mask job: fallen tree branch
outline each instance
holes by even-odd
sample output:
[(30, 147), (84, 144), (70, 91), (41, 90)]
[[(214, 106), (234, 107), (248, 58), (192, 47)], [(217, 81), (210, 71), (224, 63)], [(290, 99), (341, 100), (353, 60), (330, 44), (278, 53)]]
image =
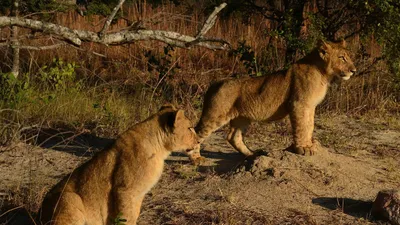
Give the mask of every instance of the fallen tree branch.
[[(229, 43), (220, 39), (206, 39), (201, 37), (211, 28), (211, 26), (215, 24), (216, 14), (226, 6), (226, 2), (217, 7), (206, 21), (203, 27), (197, 35), (196, 37), (181, 34), (176, 32), (160, 30), (149, 30), (145, 29), (135, 30), (126, 30), (118, 32), (106, 33), (101, 38), (99, 33), (83, 30), (78, 30), (72, 29), (59, 25), (51, 23), (29, 19), (16, 17), (6, 17), (4, 16), (0, 17), (0, 27), (13, 26), (17, 26), (30, 29), (48, 34), (56, 35), (58, 37), (79, 47), (84, 42), (93, 42), (108, 45), (118, 45), (137, 41), (150, 40), (154, 40), (164, 42), (171, 45), (183, 48), (188, 48), (192, 46), (199, 46), (215, 50), (229, 50)], [(219, 43), (218, 45), (214, 43)]]
[[(196, 36), (194, 40), (185, 44), (187, 48), (188, 47), (189, 47), (197, 44), (201, 42), (207, 42), (205, 41), (207, 40), (202, 37), (213, 27), (215, 23), (217, 18), (217, 14), (227, 5), (226, 3), (222, 3), (220, 6), (216, 7), (215, 8), (214, 10), (204, 23), (202, 27)], [(229, 43), (225, 42), (222, 42), (224, 45), (230, 46)], [(221, 42), (221, 41), (222, 40), (217, 41), (217, 39), (215, 39), (211, 42)]]
[(220, 6), (216, 7), (215, 8), (213, 12), (210, 15), (204, 23), (202, 28), (196, 36), (196, 39), (203, 37), (205, 33), (206, 33), (213, 27), (215, 23), (217, 18), (217, 14), (224, 8), (225, 8), (227, 4), (226, 3), (222, 3)]
[(46, 50), (55, 49), (66, 45), (66, 43), (60, 43), (56, 44), (48, 46), (20, 46), (20, 49), (35, 50)]
[(105, 33), (108, 29), (113, 19), (118, 11), (121, 7), (125, 0), (120, 0), (116, 7), (115, 7), (110, 15), (107, 19), (102, 29), (99, 34), (100, 39), (102, 39), (103, 38)]
[(58, 36), (76, 45), (80, 46), (82, 41), (81, 41), (77, 33), (80, 31), (69, 29), (69, 28), (58, 25), (51, 23), (45, 22), (29, 19), (14, 17), (9, 17), (4, 16), (0, 17), (0, 27), (12, 26), (16, 26), (31, 29), (36, 31), (40, 31), (47, 34), (53, 34)]
[(79, 51), (83, 51), (89, 53), (103, 58), (107, 58), (107, 56), (103, 54), (93, 51), (87, 50), (74, 46), (71, 46), (74, 48)]

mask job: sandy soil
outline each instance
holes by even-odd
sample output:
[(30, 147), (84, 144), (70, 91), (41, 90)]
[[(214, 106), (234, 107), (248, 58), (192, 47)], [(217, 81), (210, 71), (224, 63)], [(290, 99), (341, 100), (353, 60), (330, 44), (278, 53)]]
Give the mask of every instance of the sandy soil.
[[(311, 157), (304, 157), (283, 151), (291, 142), (289, 126), (285, 121), (271, 124), (259, 123), (252, 125), (246, 137), (250, 148), (259, 152), (260, 156), (246, 159), (231, 148), (224, 139), (225, 134), (224, 129), (216, 132), (205, 142), (203, 154), (207, 159), (204, 165), (196, 167), (189, 164), (186, 157), (181, 154), (173, 154), (167, 161), (164, 174), (161, 180), (145, 199), (139, 221), (140, 225), (151, 224), (386, 224), (372, 218), (369, 211), (371, 203), (380, 189), (400, 189), (400, 119), (359, 119), (342, 116), (325, 116), (316, 119), (315, 137), (326, 147), (326, 151)], [(75, 136), (71, 133), (51, 131), (48, 135), (39, 135), (37, 143), (42, 143), (41, 147), (22, 143), (7, 147), (0, 148), (0, 224), (29, 224), (29, 217), (26, 212), (34, 213), (48, 189), (64, 176), (105, 146), (112, 143), (112, 139), (100, 138), (88, 135)]]

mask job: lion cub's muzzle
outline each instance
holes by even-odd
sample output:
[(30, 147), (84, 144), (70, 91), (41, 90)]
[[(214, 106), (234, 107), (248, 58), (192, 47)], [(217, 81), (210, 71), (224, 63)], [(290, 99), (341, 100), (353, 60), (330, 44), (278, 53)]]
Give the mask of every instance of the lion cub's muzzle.
[(192, 134), (192, 136), (191, 147), (188, 148), (184, 150), (187, 153), (192, 151), (197, 148), (200, 143), (201, 143), (201, 139), (200, 138), (195, 131), (194, 128), (190, 128), (190, 130)]
[(201, 143), (199, 138), (197, 138), (195, 142), (194, 142), (192, 147), (186, 149), (183, 151), (187, 154), (190, 154), (195, 151), (196, 151), (196, 150)]
[(348, 71), (350, 72), (344, 72), (341, 74), (341, 78), (344, 80), (349, 80), (351, 76), (355, 74), (356, 70), (356, 68), (352, 68)]

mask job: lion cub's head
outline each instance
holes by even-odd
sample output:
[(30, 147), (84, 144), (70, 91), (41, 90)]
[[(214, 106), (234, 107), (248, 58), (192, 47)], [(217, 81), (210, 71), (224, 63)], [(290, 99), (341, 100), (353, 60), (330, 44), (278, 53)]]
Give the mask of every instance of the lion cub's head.
[(338, 43), (327, 42), (320, 40), (317, 47), (319, 52), (319, 56), (325, 61), (326, 65), (326, 69), (329, 74), (332, 74), (344, 80), (348, 80), (356, 71), (356, 68), (353, 63), (350, 57), (346, 48), (346, 43), (344, 40)]
[(199, 139), (197, 135), (194, 130), (193, 126), (191, 122), (185, 115), (183, 110), (177, 110), (176, 107), (170, 104), (166, 104), (168, 105), (163, 105), (159, 111), (159, 123), (165, 133), (165, 141), (164, 146), (170, 151), (180, 151), (188, 149), (192, 149), (199, 143)]

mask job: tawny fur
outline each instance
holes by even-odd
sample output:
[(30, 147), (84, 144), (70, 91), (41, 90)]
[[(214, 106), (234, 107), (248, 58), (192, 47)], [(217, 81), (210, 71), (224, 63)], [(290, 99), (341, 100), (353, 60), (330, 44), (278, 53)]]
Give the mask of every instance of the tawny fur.
[[(345, 48), (346, 42), (335, 43), (320, 41), (317, 47), (309, 54), (294, 64), (287, 70), (277, 72), (271, 75), (259, 77), (249, 77), (224, 80), (211, 85), (204, 97), (204, 103), (201, 117), (195, 129), (200, 138), (201, 142), (217, 129), (229, 122), (231, 126), (227, 139), (236, 150), (248, 156), (253, 154), (243, 142), (243, 134), (252, 121), (273, 121), (283, 118), (289, 114), (292, 125), (294, 140), (291, 150), (296, 153), (306, 155), (313, 155), (317, 150), (312, 139), (312, 135), (314, 127), (314, 115), (316, 106), (324, 99), (331, 80), (336, 76), (344, 80), (348, 79), (355, 73), (356, 69)], [(186, 152), (195, 164), (202, 160), (200, 153), (200, 144), (194, 150)]]
[(177, 110), (171, 105), (161, 107), (159, 112), (146, 120), (134, 126), (119, 136), (114, 145), (110, 148), (99, 153), (86, 163), (75, 170), (71, 175), (66, 177), (51, 190), (46, 196), (39, 213), (41, 224), (66, 225), (90, 225), (111, 224), (120, 212), (121, 218), (126, 219), (128, 224), (135, 224), (140, 212), (141, 203), (145, 195), (157, 182), (162, 174), (164, 161), (172, 151), (183, 150), (192, 148), (199, 142), (190, 121), (185, 116), (182, 110)]

